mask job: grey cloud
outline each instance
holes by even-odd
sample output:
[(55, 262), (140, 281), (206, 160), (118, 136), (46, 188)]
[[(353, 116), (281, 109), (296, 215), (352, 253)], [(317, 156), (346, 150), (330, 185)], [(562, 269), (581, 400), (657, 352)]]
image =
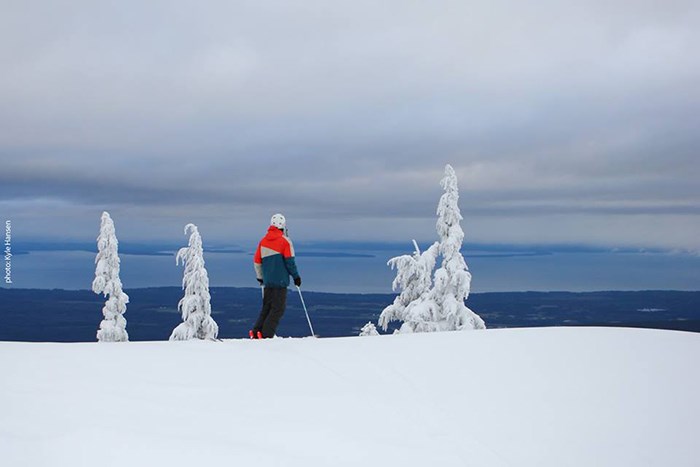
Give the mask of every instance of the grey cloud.
[[(429, 228), (440, 193), (438, 183), (444, 163), (453, 163), (461, 178), (463, 211), (491, 226), (515, 221), (533, 226), (512, 230), (510, 241), (526, 240), (520, 232), (535, 231), (541, 215), (589, 218), (590, 229), (600, 230), (606, 219), (651, 214), (667, 218), (669, 231), (696, 225), (700, 195), (697, 128), (700, 111), (700, 57), (696, 52), (700, 12), (697, 2), (541, 2), (534, 6), (515, 2), (355, 2), (345, 5), (329, 2), (208, 2), (207, 7), (188, 1), (108, 4), (83, 1), (60, 3), (27, 1), (4, 7), (0, 23), (0, 201), (11, 207), (28, 200), (60, 202), (77, 216), (103, 208), (138, 210), (140, 220), (161, 214), (172, 220), (197, 212), (222, 229), (227, 222), (214, 220), (224, 212), (248, 213), (282, 209), (307, 219), (353, 220), (368, 239), (387, 227), (380, 219), (394, 219), (398, 231), (423, 221)], [(552, 239), (566, 241), (586, 236), (561, 226)], [(624, 244), (626, 231), (610, 229), (609, 242)], [(504, 232), (478, 229), (483, 239), (502, 236)], [(337, 235), (330, 227), (313, 232), (319, 237)], [(656, 232), (648, 242), (660, 242)]]

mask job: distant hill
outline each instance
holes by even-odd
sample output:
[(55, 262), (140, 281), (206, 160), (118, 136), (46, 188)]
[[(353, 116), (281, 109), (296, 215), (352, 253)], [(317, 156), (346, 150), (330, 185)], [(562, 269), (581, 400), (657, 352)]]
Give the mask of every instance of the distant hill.
[[(561, 326), (616, 326), (670, 329), (700, 332), (700, 292), (656, 291), (602, 292), (578, 293), (561, 292), (487, 293), (470, 295), (467, 304), (482, 317), (490, 328)], [(104, 299), (87, 290), (0, 289), (0, 341), (48, 341), (61, 342), (94, 341)], [(325, 337), (356, 335), (367, 321), (376, 321), (381, 310), (393, 301), (395, 294), (338, 294), (303, 292), (316, 332)], [(177, 286), (125, 290), (131, 296), (126, 315), (128, 332), (131, 340), (165, 340), (181, 319), (176, 307), (183, 293)], [(211, 289), (213, 314), (220, 328), (220, 338), (245, 337), (258, 314), (261, 299), (259, 288), (215, 288)], [(278, 330), (281, 336), (305, 336), (310, 333), (296, 291), (290, 290), (287, 311)]]

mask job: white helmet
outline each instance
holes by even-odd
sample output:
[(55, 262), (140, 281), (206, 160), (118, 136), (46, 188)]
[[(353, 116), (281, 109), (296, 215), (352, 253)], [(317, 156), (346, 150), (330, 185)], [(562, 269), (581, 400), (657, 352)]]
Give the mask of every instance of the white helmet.
[(286, 227), (286, 221), (285, 217), (281, 214), (278, 213), (273, 215), (270, 222), (271, 225), (278, 228), (279, 229), (284, 230)]

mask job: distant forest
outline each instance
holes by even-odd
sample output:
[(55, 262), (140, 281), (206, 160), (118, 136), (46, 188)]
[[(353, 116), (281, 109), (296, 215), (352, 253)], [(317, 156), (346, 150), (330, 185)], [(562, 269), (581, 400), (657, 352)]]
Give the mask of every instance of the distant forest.
[[(700, 292), (659, 291), (580, 293), (558, 292), (491, 293), (471, 294), (466, 304), (484, 319), (488, 328), (540, 327), (545, 326), (617, 326), (667, 329), (700, 332)], [(96, 341), (96, 332), (102, 317), (103, 298), (87, 290), (4, 289), (0, 290), (0, 341), (65, 342)], [(304, 295), (316, 333), (323, 337), (331, 337), (357, 335), (361, 327), (369, 321), (376, 322), (381, 310), (393, 301), (394, 294), (337, 294), (305, 292)], [(174, 327), (182, 321), (176, 306), (183, 293), (178, 286), (124, 290), (131, 297), (125, 315), (130, 341), (167, 340)], [(212, 314), (220, 329), (219, 338), (244, 338), (257, 316), (261, 300), (260, 289), (251, 288), (223, 288), (211, 287)], [(296, 337), (309, 336), (309, 330), (298, 295), (290, 289), (287, 310), (278, 330), (278, 335)]]

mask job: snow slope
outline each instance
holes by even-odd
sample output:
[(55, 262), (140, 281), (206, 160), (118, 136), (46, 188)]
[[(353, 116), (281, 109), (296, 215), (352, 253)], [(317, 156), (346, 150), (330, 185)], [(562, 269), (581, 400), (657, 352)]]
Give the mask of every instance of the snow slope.
[(602, 328), (541, 328), (334, 339), (280, 339), (262, 341), (47, 344), (0, 343), (0, 466), (147, 466), (236, 465), (277, 466), (410, 465), (465, 466), (700, 466), (700, 454), (696, 447), (700, 426), (700, 378), (696, 364), (700, 355), (700, 335), (680, 332)]

